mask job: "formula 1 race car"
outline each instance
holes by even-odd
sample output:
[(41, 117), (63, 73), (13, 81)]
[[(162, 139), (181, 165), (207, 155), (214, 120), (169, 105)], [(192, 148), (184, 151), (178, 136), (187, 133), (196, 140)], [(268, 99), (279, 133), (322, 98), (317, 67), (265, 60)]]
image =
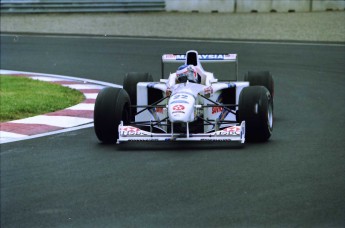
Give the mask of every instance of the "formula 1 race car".
[[(238, 81), (238, 62), (236, 54), (213, 54), (201, 55), (192, 50), (183, 55), (167, 54), (162, 55), (162, 79), (158, 82), (153, 82), (152, 76), (147, 73), (129, 73), (124, 77), (123, 88), (107, 87), (100, 91), (97, 97), (94, 110), (94, 129), (99, 140), (105, 143), (119, 143), (133, 141), (231, 141), (243, 144), (246, 140), (253, 141), (266, 141), (270, 138), (273, 128), (273, 107), (274, 85), (273, 78), (269, 71), (249, 72), (245, 75), (244, 81)], [(216, 78), (214, 74), (203, 69), (202, 63), (206, 64), (226, 63), (231, 64), (235, 63), (235, 80), (222, 81)], [(168, 78), (164, 79), (164, 66), (171, 63), (182, 63), (184, 67), (176, 72), (168, 74)], [(221, 77), (226, 79), (231, 72), (227, 72)], [(193, 76), (195, 80), (190, 80), (189, 76)]]

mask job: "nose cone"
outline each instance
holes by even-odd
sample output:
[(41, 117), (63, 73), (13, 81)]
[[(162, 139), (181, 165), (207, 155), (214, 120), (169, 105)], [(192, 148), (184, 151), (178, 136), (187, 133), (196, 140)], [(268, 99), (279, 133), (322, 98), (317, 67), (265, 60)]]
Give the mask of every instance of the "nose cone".
[(194, 105), (195, 101), (193, 97), (191, 95), (187, 94), (179, 94), (172, 96), (169, 101), (169, 106), (168, 104), (169, 110), (168, 109), (169, 120), (172, 122), (190, 122), (193, 120), (194, 114), (193, 116), (194, 110)]

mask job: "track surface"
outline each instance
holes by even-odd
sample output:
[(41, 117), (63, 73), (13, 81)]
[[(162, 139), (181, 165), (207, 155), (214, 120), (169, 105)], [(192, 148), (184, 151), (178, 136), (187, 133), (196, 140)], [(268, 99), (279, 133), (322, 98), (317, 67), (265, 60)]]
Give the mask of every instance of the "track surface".
[(250, 226), (285, 227), (345, 227), (345, 217), (345, 45), (335, 45), (260, 43), (201, 42), (105, 38), (83, 38), (12, 36), (1, 36), (1, 68), (77, 76), (121, 84), (123, 76), (127, 71), (151, 72), (157, 80), (160, 73), (160, 55), (167, 52), (182, 53), (189, 49), (195, 49), (201, 52), (227, 52), (238, 53), (240, 57), (240, 76), (249, 70), (269, 69), (275, 77), (276, 89), (274, 134), (267, 144), (248, 144), (244, 149), (228, 148), (227, 144), (138, 144), (131, 146), (99, 145), (92, 128), (20, 142), (1, 145), (1, 227), (246, 227)]

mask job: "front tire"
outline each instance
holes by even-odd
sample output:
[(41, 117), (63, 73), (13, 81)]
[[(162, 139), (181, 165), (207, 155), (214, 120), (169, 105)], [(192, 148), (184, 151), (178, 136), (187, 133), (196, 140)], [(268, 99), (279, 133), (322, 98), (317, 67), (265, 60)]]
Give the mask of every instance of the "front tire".
[(270, 93), (266, 87), (262, 86), (249, 86), (251, 87), (246, 87), (241, 91), (239, 99), (239, 113), (238, 117), (239, 122), (246, 121), (246, 130), (245, 134), (246, 140), (253, 142), (262, 142), (267, 141), (270, 137), (272, 133), (273, 129), (273, 100)]
[(118, 127), (122, 120), (125, 124), (129, 124), (131, 115), (130, 110), (130, 105), (131, 105), (129, 96), (125, 90), (120, 88), (106, 87), (100, 91), (96, 99), (94, 111), (94, 129), (97, 137), (101, 142), (106, 143), (115, 143), (119, 136)]

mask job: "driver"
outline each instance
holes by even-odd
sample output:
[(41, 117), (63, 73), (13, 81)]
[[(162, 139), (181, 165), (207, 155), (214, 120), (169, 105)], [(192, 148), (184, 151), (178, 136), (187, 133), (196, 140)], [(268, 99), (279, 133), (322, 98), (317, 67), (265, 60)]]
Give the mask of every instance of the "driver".
[(199, 75), (198, 75), (196, 67), (192, 65), (183, 65), (179, 67), (176, 72), (176, 79), (178, 83), (184, 83), (188, 81), (194, 83), (200, 83), (201, 80)]

